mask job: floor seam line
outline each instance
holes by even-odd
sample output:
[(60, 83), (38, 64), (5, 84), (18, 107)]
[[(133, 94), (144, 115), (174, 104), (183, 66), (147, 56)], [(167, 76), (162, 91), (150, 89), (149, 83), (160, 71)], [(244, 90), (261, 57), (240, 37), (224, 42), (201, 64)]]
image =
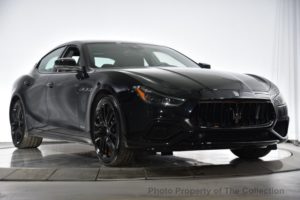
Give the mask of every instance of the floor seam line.
[(46, 179), (46, 181), (50, 181), (48, 180), (53, 176), (56, 171), (58, 171), (58, 169), (56, 169), (51, 173), (50, 174)]
[(2, 178), (0, 179), (3, 180), (17, 171), (19, 169), (14, 169), (14, 170)]
[(98, 168), (98, 170), (97, 174), (95, 178), (95, 181), (98, 181), (98, 177), (100, 173), (101, 168), (102, 167)]

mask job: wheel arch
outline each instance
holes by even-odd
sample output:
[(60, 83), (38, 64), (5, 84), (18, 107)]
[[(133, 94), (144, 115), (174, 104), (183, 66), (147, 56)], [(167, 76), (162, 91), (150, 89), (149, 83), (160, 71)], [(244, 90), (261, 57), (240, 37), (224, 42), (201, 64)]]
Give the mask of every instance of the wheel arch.
[[(124, 98), (126, 94), (130, 93), (133, 86), (139, 84), (139, 81), (125, 73), (117, 71), (111, 71), (106, 73), (104, 72), (99, 73), (100, 76), (98, 78), (98, 74), (95, 74), (95, 80), (96, 80), (93, 84), (93, 88), (91, 91), (89, 99), (87, 103), (87, 110), (85, 114), (85, 132), (89, 134), (91, 140), (93, 139), (91, 131), (92, 131), (91, 122), (92, 117), (93, 113), (93, 108), (95, 105), (96, 101), (100, 96), (107, 95), (112, 95), (116, 99), (121, 115), (124, 126), (125, 135), (127, 135), (126, 123), (126, 119), (122, 107), (125, 100), (126, 102), (128, 98)], [(126, 143), (126, 138), (125, 141)]]
[(93, 139), (93, 137), (91, 129), (92, 124), (92, 120), (91, 120), (94, 113), (94, 107), (96, 106), (97, 100), (102, 97), (108, 95), (109, 95), (113, 96), (116, 101), (117, 101), (116, 103), (117, 109), (118, 109), (120, 114), (123, 132), (125, 137), (124, 138), (125, 145), (127, 146), (126, 134), (127, 134), (126, 128), (126, 124), (123, 112), (121, 108), (120, 103), (117, 97), (118, 95), (114, 90), (106, 88), (102, 88), (96, 92), (91, 102), (88, 115), (88, 132), (89, 132), (92, 143), (94, 142)]
[(11, 97), (10, 106), (9, 108), (11, 108), (12, 104), (16, 101), (21, 99), (19, 95), (15, 94)]

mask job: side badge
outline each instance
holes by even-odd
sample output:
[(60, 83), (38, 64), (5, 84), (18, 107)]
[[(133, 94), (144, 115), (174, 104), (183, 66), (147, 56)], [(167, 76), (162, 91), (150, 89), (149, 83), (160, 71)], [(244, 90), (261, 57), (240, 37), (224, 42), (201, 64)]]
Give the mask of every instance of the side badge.
[(92, 88), (88, 88), (82, 87), (81, 89), (80, 87), (78, 91), (81, 92), (89, 92), (87, 93), (91, 92)]

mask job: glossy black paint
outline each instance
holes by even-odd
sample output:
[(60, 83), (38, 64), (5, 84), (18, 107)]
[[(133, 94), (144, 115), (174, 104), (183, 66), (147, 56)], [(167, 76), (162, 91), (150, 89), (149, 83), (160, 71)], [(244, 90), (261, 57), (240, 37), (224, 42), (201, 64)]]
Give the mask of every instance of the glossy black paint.
[[(62, 72), (40, 73), (36, 66), (28, 75), (23, 76), (16, 81), (13, 91), (12, 100), (17, 97), (22, 101), (26, 111), (26, 121), (28, 134), (51, 138), (73, 140), (92, 144), (90, 132), (90, 119), (95, 97), (100, 94), (111, 94), (118, 99), (126, 126), (125, 141), (128, 148), (162, 151), (169, 150), (184, 150), (218, 148), (239, 148), (245, 146), (268, 146), (287, 140), (286, 134), (279, 134), (274, 129), (278, 121), (288, 123), (288, 118), (286, 105), (274, 106), (276, 119), (271, 126), (265, 127), (243, 128), (224, 130), (226, 129), (202, 129), (191, 122), (191, 113), (200, 101), (207, 100), (211, 101), (218, 100), (238, 100), (242, 99), (272, 101), (269, 94), (272, 84), (267, 80), (258, 76), (217, 71), (208, 69), (194, 68), (178, 68), (172, 67), (108, 68), (98, 69), (92, 68), (86, 48), (86, 42), (70, 42), (59, 47), (77, 46), (82, 56), (79, 66), (84, 66), (87, 71), (88, 77), (81, 80), (76, 77), (77, 72)], [(146, 86), (165, 95), (186, 99), (185, 103), (176, 107), (167, 107), (148, 104), (142, 101), (132, 89), (136, 86)], [(240, 135), (246, 135), (250, 137), (229, 140), (229, 137), (236, 138)], [(205, 140), (214, 134), (219, 139)], [(258, 135), (264, 135), (263, 141)]]

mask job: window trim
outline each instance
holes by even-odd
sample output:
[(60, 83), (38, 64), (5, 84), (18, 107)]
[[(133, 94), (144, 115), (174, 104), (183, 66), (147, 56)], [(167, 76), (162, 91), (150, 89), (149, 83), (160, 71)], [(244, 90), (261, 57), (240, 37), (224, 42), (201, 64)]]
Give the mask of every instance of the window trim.
[(59, 56), (58, 58), (62, 58), (60, 57), (62, 56), (66, 49), (67, 45), (63, 45), (65, 46), (60, 46), (52, 50), (42, 57), (39, 61), (36, 66), (36, 70), (40, 73), (42, 74), (46, 74), (53, 73), (53, 71), (49, 72), (51, 71), (48, 72), (42, 71), (40, 69), (40, 64), (43, 59), (50, 54), (57, 50), (61, 48), (64, 48), (62, 52)]

